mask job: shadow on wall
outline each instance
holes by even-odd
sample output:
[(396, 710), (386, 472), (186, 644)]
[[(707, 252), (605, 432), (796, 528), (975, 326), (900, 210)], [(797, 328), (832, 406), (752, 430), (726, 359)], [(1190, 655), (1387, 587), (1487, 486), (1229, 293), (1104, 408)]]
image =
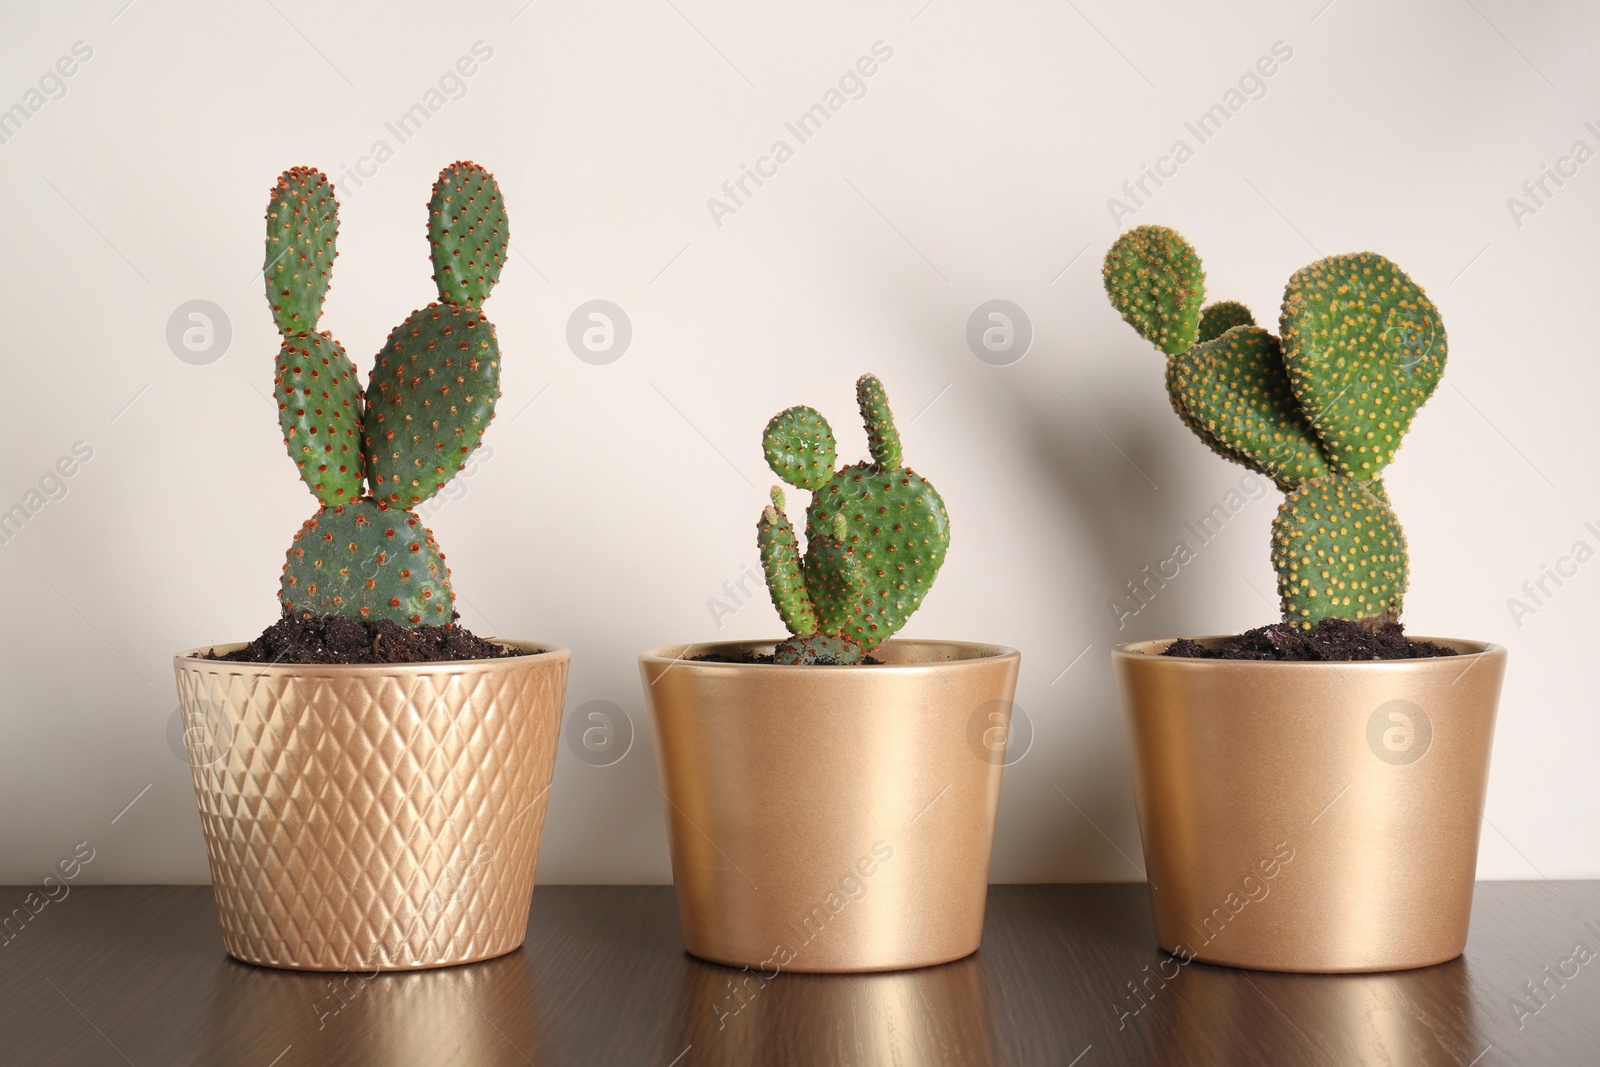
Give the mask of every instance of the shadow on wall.
[[(1107, 600), (1125, 600), (1126, 582), (1139, 580), (1146, 566), (1164, 559), (1188, 518), (1188, 495), (1181, 488), (1181, 453), (1193, 444), (1168, 408), (1140, 398), (1135, 402), (1060, 383), (1053, 388), (1018, 397), (1015, 430), (1046, 477), (1047, 491), (1058, 496), (1056, 512), (1069, 516), (1076, 533), (1073, 558), (1059, 570), (1055, 589), (1041, 591), (1071, 617), (1069, 626), (1093, 646), (1083, 664), (1050, 688), (1056, 665), (1044, 682), (1056, 721), (1075, 722), (1071, 749), (1037, 751), (1050, 770), (1053, 818), (1027, 820), (1007, 831), (1028, 838), (1011, 846), (1037, 858), (1037, 868), (1075, 877), (1105, 870), (1108, 862), (1123, 880), (1137, 880), (1139, 871), (1111, 853), (1102, 832), (1135, 847), (1120, 846), (1137, 862), (1137, 831), (1133, 823), (1120, 716), (1108, 664), (1111, 646), (1126, 641), (1193, 631), (1204, 610), (1176, 590), (1160, 594), (1121, 627)], [(1148, 367), (1128, 372), (1153, 379), (1149, 386), (1159, 391), (1162, 362), (1151, 358)], [(1091, 357), (1108, 360), (1125, 358), (1118, 353)], [(1058, 783), (1071, 802), (1054, 796)]]

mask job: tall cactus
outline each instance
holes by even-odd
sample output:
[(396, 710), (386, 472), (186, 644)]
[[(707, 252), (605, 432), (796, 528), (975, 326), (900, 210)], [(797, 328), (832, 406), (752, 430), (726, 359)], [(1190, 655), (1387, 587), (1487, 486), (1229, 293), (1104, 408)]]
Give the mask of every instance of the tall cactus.
[(1140, 226), (1122, 235), (1106, 255), (1103, 275), (1109, 299), (1125, 320), (1168, 356), (1167, 385), (1171, 404), (1184, 423), (1218, 453), (1270, 477), (1287, 495), (1272, 525), (1272, 556), (1284, 620), (1309, 629), (1325, 618), (1357, 619), (1400, 615), (1407, 583), (1406, 541), (1380, 478), (1416, 413), (1436, 389), (1446, 363), (1447, 341), (1437, 308), (1402, 270), (1380, 254), (1360, 253), (1327, 257), (1293, 274), (1285, 291), (1277, 337), (1256, 324), (1247, 307), (1232, 301), (1203, 305), (1204, 277), (1199, 258), (1185, 239), (1166, 227)]
[(814, 409), (799, 405), (779, 413), (767, 424), (762, 446), (771, 470), (786, 482), (814, 494), (807, 512), (806, 551), (802, 558), (793, 526), (786, 515), (783, 490), (776, 486), (758, 524), (758, 543), (770, 594), (792, 637), (776, 646), (777, 663), (856, 664), (901, 628), (929, 590), (949, 548), (949, 523), (944, 503), (931, 484), (903, 465), (900, 440), (881, 381), (869, 373), (857, 381), (857, 400), (868, 436), (871, 459), (834, 471), (838, 444), (826, 419)]
[(434, 495), (463, 467), (481, 442), (499, 397), (499, 352), (494, 327), (480, 310), (504, 263), (509, 234), (502, 196), (493, 176), (473, 162), (456, 162), (442, 170), (428, 206), (429, 240), (439, 301), (414, 312), (390, 333), (364, 389), (342, 346), (318, 327), (335, 257), (338, 222), (335, 192), (322, 172), (301, 166), (285, 171), (272, 190), (267, 213), (265, 289), (281, 339), (273, 387), (286, 449), (321, 507), (296, 534), (283, 568), (279, 598), (287, 615), (338, 615), (393, 622), (403, 626), (450, 625), (455, 617), (448, 569), (432, 535), (410, 509)]

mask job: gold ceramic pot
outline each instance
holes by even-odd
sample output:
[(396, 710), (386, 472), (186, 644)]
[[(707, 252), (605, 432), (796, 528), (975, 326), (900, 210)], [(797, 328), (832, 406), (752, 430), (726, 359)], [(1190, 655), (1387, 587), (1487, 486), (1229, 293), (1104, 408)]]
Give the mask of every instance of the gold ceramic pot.
[(938, 641), (890, 640), (875, 653), (883, 665), (810, 667), (695, 661), (704, 654), (771, 653), (774, 642), (738, 642), (668, 647), (641, 656), (641, 671), (654, 725), (683, 938), (688, 952), (707, 960), (762, 971), (857, 972), (901, 969), (947, 962), (975, 952), (981, 939), (992, 840), (1020, 654), (1003, 647)]
[(504, 641), (527, 655), (488, 660), (372, 665), (270, 665), (203, 660), (200, 648), (174, 658), (180, 703), (225, 948), (245, 962), (304, 970), (406, 970), (471, 962), (510, 952), (524, 941), (538, 847), (554, 765), (570, 654), (564, 649)]
[(1277, 971), (1370, 972), (1427, 966), (1459, 956), (1466, 943), (1492, 737), (1506, 655), (1497, 645), (1429, 638), (1459, 651), (1459, 656), (1380, 662), (1326, 663), (1226, 661), (1162, 657), (1167, 640), (1120, 645), (1113, 659), (1128, 733), (1141, 836), (1159, 945), (1182, 959)]

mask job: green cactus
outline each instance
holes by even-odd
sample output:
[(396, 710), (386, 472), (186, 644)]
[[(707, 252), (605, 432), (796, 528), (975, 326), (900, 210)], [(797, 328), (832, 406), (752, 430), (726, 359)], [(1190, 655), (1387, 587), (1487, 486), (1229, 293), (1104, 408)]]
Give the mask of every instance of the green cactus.
[(781, 487), (773, 487), (771, 494), (772, 503), (766, 507), (758, 524), (758, 546), (769, 591), (781, 618), (792, 634), (807, 635), (815, 633), (818, 627), (815, 610), (806, 586), (797, 538), (792, 524), (784, 513), (785, 501)]
[(784, 480), (797, 487), (814, 491), (825, 485), (832, 476), (837, 455), (836, 441), (826, 419), (813, 408), (797, 405), (779, 413), (770, 420), (763, 436), (763, 450), (769, 466)]
[(1243, 457), (1239, 461), (1273, 478), (1285, 493), (1301, 482), (1328, 473), (1329, 467), (1315, 433), (1308, 427), (1292, 392), (1277, 338), (1256, 325), (1234, 327), (1220, 336), (1169, 358), (1169, 388), (1186, 413), (1205, 430), (1205, 439), (1225, 443), (1225, 458)]
[(402, 626), (451, 625), (455, 617), (449, 573), (432, 535), (410, 509), (439, 491), (478, 448), (499, 399), (499, 352), (494, 327), (480, 310), (504, 262), (508, 230), (501, 193), (492, 175), (475, 164), (458, 162), (442, 171), (429, 204), (429, 238), (440, 301), (414, 312), (389, 334), (365, 390), (339, 342), (318, 327), (335, 254), (338, 208), (332, 187), (320, 171), (299, 167), (284, 172), (273, 189), (267, 213), (266, 292), (281, 338), (274, 384), (284, 442), (304, 481), (323, 506), (296, 534), (283, 568), (280, 597), (285, 613), (389, 620)]
[(1448, 346), (1438, 311), (1418, 286), (1388, 259), (1370, 252), (1326, 258), (1295, 273), (1286, 287), (1280, 322), (1284, 363), (1309, 424), (1315, 428), (1335, 468), (1356, 479), (1373, 479), (1391, 462), (1402, 435), (1440, 382)]
[(453, 618), (453, 594), (448, 579), (448, 569), (432, 535), (413, 513), (366, 499), (349, 504), (322, 507), (296, 534), (283, 569), (282, 602), (285, 612), (306, 616), (341, 615), (370, 619), (387, 619), (403, 626), (450, 624)]
[(435, 282), (442, 302), (478, 309), (498, 280), (509, 245), (509, 227), (500, 190), (492, 175), (475, 163), (457, 161), (444, 169), (434, 185), (430, 202), (429, 229)]
[(842, 515), (834, 515), (831, 532), (808, 537), (808, 549), (803, 564), (804, 584), (815, 610), (819, 632), (838, 634), (847, 633), (861, 613), (864, 600), (868, 593), (868, 580), (861, 563), (849, 541), (848, 524)]
[(331, 184), (323, 173), (313, 168), (295, 167), (283, 172), (272, 192), (267, 211), (267, 236), (263, 272), (267, 298), (281, 335), (316, 331), (331, 278), (331, 269), (336, 256), (337, 206)]
[(784, 493), (776, 486), (758, 525), (758, 543), (773, 603), (794, 637), (778, 646), (776, 654), (779, 663), (856, 663), (900, 629), (921, 603), (944, 560), (949, 544), (949, 520), (943, 501), (931, 484), (903, 465), (899, 435), (881, 382), (869, 373), (857, 381), (858, 404), (866, 428), (872, 459), (833, 471), (838, 449), (827, 419), (810, 407), (789, 408), (769, 421), (762, 445), (772, 471), (789, 484), (814, 493), (807, 514), (807, 552), (802, 560), (794, 530), (784, 511)]
[(1323, 617), (1362, 618), (1400, 614), (1407, 578), (1407, 560), (1404, 536), (1397, 519), (1385, 500), (1372, 490), (1376, 482), (1360, 481), (1338, 474), (1328, 474), (1298, 485), (1288, 496), (1275, 519), (1272, 530), (1272, 557), (1286, 621), (1313, 623)]
[(1185, 366), (1178, 357), (1168, 359), (1166, 371), (1166, 387), (1170, 405), (1182, 422), (1210, 448), (1223, 457), (1260, 473), (1261, 469), (1252, 457), (1233, 448), (1226, 442), (1210, 432), (1185, 406), (1184, 392), (1185, 384), (1179, 380), (1185, 377)]
[(282, 337), (273, 391), (279, 405), (279, 421), (290, 456), (297, 462), (303, 480), (323, 505), (356, 501), (363, 495), (360, 428), (363, 397), (356, 370), (339, 344), (325, 333), (306, 333)]
[(376, 497), (388, 503), (412, 508), (432, 496), (466, 464), (493, 416), (499, 391), (499, 351), (494, 327), (480, 311), (443, 302), (416, 311), (392, 331), (377, 359), (369, 384), (363, 430), (368, 475)]
[(1234, 301), (1221, 301), (1206, 306), (1202, 309), (1197, 334), (1197, 344), (1213, 340), (1237, 326), (1255, 325), (1254, 317), (1246, 306)]
[(776, 645), (774, 654), (776, 662), (789, 665), (853, 665), (861, 663), (866, 654), (863, 649), (848, 638), (838, 634), (817, 633), (803, 636), (794, 636)]
[(1105, 257), (1102, 274), (1113, 306), (1142, 336), (1168, 355), (1182, 353), (1196, 342), (1204, 293), (1204, 277), (1199, 258), (1190, 244), (1172, 229), (1146, 225), (1128, 231), (1115, 242)]
[(1294, 274), (1286, 290), (1279, 323), (1282, 341), (1256, 324), (1248, 309), (1229, 300), (1198, 309), (1204, 281), (1199, 259), (1184, 239), (1165, 227), (1141, 226), (1123, 235), (1107, 254), (1103, 278), (1113, 306), (1168, 358), (1166, 380), (1171, 404), (1185, 424), (1219, 454), (1269, 476), (1287, 495), (1273, 524), (1272, 554), (1284, 620), (1309, 629), (1325, 618), (1357, 619), (1399, 616), (1409, 575), (1406, 542), (1380, 477), (1417, 412), (1437, 388), (1447, 356), (1446, 336), (1437, 310), (1418, 286), (1390, 260), (1370, 252), (1324, 258)]

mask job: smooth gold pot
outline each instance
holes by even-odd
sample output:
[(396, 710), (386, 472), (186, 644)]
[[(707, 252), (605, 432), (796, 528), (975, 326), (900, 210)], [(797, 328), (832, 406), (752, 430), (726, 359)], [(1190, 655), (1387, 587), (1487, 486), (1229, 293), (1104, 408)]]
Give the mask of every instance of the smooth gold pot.
[(1466, 943), (1492, 737), (1507, 652), (1497, 645), (1429, 638), (1463, 654), (1430, 659), (1347, 663), (1245, 662), (1162, 657), (1167, 639), (1119, 646), (1113, 654), (1133, 764), (1135, 794), (1158, 943), (1182, 959), (1277, 971), (1370, 972), (1426, 966), (1458, 957)]
[(655, 731), (681, 924), (686, 950), (706, 960), (762, 971), (856, 972), (903, 969), (945, 962), (974, 953), (981, 939), (992, 840), (1020, 653), (1007, 648), (941, 641), (891, 640), (875, 653), (883, 666), (809, 667), (695, 661), (703, 654), (771, 653), (774, 642), (737, 642), (668, 647), (641, 656), (641, 670)]
[(528, 654), (504, 659), (404, 664), (269, 665), (199, 659), (204, 648), (174, 658), (186, 739), (225, 946), (230, 955), (247, 962), (291, 969), (352, 971), (407, 970), (477, 961), (515, 950), (524, 940), (540, 837), (554, 765), (570, 655), (566, 649), (502, 642)]

